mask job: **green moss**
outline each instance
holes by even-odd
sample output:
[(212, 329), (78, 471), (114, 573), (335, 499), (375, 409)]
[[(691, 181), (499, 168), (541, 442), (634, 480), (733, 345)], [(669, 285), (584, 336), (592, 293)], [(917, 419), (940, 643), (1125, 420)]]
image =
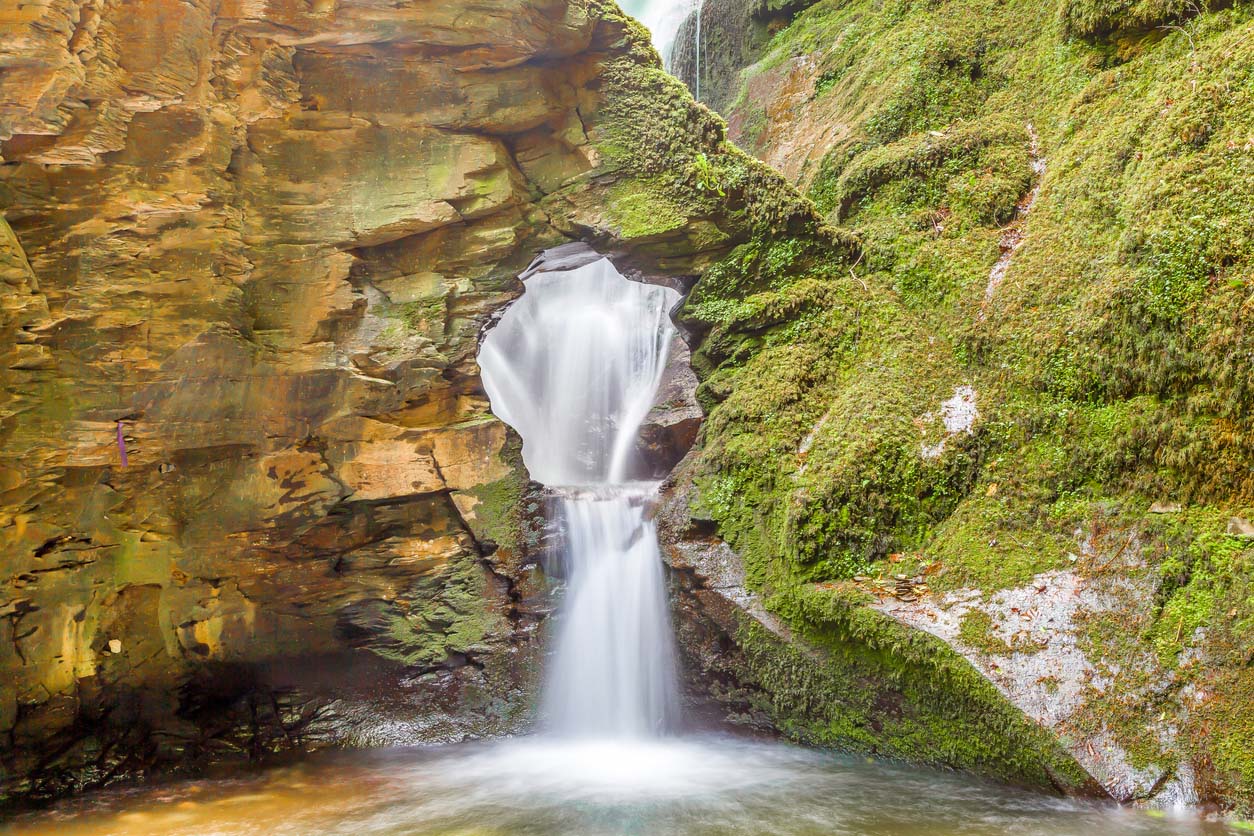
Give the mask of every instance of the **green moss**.
[(518, 555), (537, 544), (537, 533), (530, 530), (528, 523), (538, 509), (529, 506), (527, 498), (528, 479), (521, 455), (521, 443), (512, 434), (501, 452), (501, 458), (510, 468), (509, 474), (493, 482), (475, 487), (464, 492), (475, 500), (470, 510), (468, 524), (477, 540), (485, 547), (494, 546)]
[(759, 708), (769, 714), (790, 736), (811, 743), (966, 770), (1013, 783), (1085, 791), (1091, 789), (1087, 777), (1045, 732), (1004, 701), (994, 687), (948, 646), (926, 634), (909, 630), (891, 619), (865, 608), (856, 596), (819, 587), (804, 587), (774, 596), (769, 605), (793, 624), (805, 625), (796, 642), (785, 642), (746, 616), (737, 636), (751, 670), (768, 696)]
[[(822, 0), (797, 16), (746, 72), (736, 118), (752, 117), (749, 90), (784, 89), (813, 66), (813, 112), (798, 112), (812, 136), (831, 136), (808, 192), (820, 209), (847, 226), (857, 246), (829, 252), (771, 235), (725, 256), (697, 285), (682, 315), (702, 339), (693, 359), (709, 415), (701, 441), (698, 506), (745, 559), (748, 579), (799, 634), (821, 631), (831, 616), (790, 602), (856, 573), (887, 572), (886, 554), (905, 552), (893, 572), (929, 568), (933, 590), (1018, 588), (1047, 570), (1068, 568), (1160, 589), (1152, 606), (1131, 598), (1086, 626), (1090, 657), (1116, 684), (1118, 699), (1091, 694), (1093, 734), (1109, 731), (1137, 764), (1215, 763), (1234, 804), (1251, 805), (1248, 761), (1203, 719), (1209, 709), (1182, 710), (1189, 684), (1215, 697), (1214, 718), (1253, 714), (1238, 648), (1252, 646), (1248, 546), (1222, 532), (1228, 518), (1254, 503), (1254, 331), (1248, 327), (1254, 264), (1254, 15), (1248, 2), (1222, 9), (1132, 0), (1035, 4), (978, 0), (884, 4), (863, 0)], [(979, 415), (970, 432), (944, 433), (939, 407), (960, 385), (973, 387)], [(1162, 749), (1158, 717), (1185, 729), (1175, 749)], [(852, 724), (832, 735), (870, 744), (880, 734)], [(1188, 513), (1145, 517), (1155, 500), (1182, 502)], [(1019, 214), (1036, 181), (1034, 152), (1046, 167), (1029, 217)], [(963, 624), (972, 645), (989, 651), (987, 624)], [(1006, 251), (1014, 257), (995, 283), (989, 273)], [(803, 675), (797, 670), (797, 712), (805, 707)], [(815, 115), (842, 130), (821, 133)], [(1174, 682), (1166, 696), (1150, 684)]]
[(1120, 30), (1147, 30), (1157, 26), (1173, 23), (1186, 17), (1198, 14), (1210, 4), (1205, 0), (1064, 0), (1060, 6), (1060, 14), (1065, 30), (1070, 34), (1087, 37), (1101, 36)]
[(1065, 528), (1042, 519), (1040, 507), (1013, 496), (985, 497), (965, 501), (958, 510), (938, 528), (936, 537), (927, 548), (928, 559), (938, 562), (941, 568), (933, 580), (933, 587), (939, 592), (961, 588), (998, 589), (1025, 585), (1041, 572), (1070, 566), (1069, 554), (1080, 549)]
[(358, 614), (357, 619), (368, 618), (373, 627), (369, 649), (378, 655), (412, 666), (423, 668), (439, 667), (456, 655), (473, 655), (487, 650), (487, 642), (505, 633), (507, 628), (502, 616), (485, 604), (490, 598), (483, 569), (474, 555), (468, 554), (456, 558), (436, 571), (419, 577), (396, 602), (368, 602), (371, 612), (365, 616)]
[(412, 302), (396, 306), (396, 313), (408, 329), (415, 332), (442, 334), (447, 310), (447, 300), (445, 296), (442, 295)]
[[(996, 634), (996, 624), (992, 615), (986, 611), (978, 608), (973, 608), (965, 613), (960, 621), (959, 638), (962, 643), (983, 653), (1002, 656), (1018, 653), (1034, 653), (1044, 649), (1045, 645), (1031, 640), (1020, 634), (1015, 635), (1010, 643)], [(1054, 677), (1048, 684), (1052, 686), (1051, 690), (1057, 690), (1058, 680)]]
[(621, 238), (626, 241), (657, 236), (683, 228), (688, 220), (681, 207), (674, 204), (663, 189), (654, 182), (645, 181), (618, 184), (609, 191), (606, 209)]
[(619, 178), (611, 197), (623, 207), (611, 210), (628, 230), (656, 231), (660, 224), (647, 220), (649, 201), (656, 200), (666, 227), (681, 215), (691, 220), (714, 215), (731, 218), (750, 237), (786, 233), (802, 237), (819, 237), (848, 252), (854, 243), (832, 230), (822, 230), (813, 206), (777, 173), (726, 141), (726, 125), (720, 117), (694, 101), (682, 83), (663, 70), (646, 31), (609, 3), (593, 2), (588, 5), (596, 15), (623, 27), (627, 50), (611, 59), (603, 69), (604, 94), (592, 139), (603, 161), (602, 170)]
[(1228, 662), (1238, 666), (1248, 661), (1240, 648), (1254, 641), (1254, 612), (1248, 608), (1254, 600), (1254, 541), (1226, 534), (1229, 513), (1217, 508), (1190, 508), (1187, 512), (1154, 524), (1150, 530), (1159, 541), (1164, 555), (1157, 568), (1161, 578), (1157, 618), (1147, 635), (1163, 663), (1173, 663), (1182, 651), (1195, 643), (1197, 632), (1221, 625)]
[(1243, 800), (1240, 810), (1245, 816), (1254, 815), (1254, 804), (1249, 799), (1254, 798), (1254, 716), (1249, 707), (1254, 704), (1254, 669), (1228, 671), (1223, 679), (1214, 683), (1218, 692), (1216, 698), (1204, 708), (1204, 728), (1219, 729), (1221, 733), (1206, 736), (1200, 739), (1215, 769), (1216, 776), (1231, 796)]
[(964, 614), (960, 624), (959, 637), (961, 642), (985, 653), (1001, 655), (1007, 655), (1013, 652), (1009, 644), (995, 634), (992, 616), (980, 609), (973, 609)]
[[(1223, 277), (1246, 258), (1248, 234), (1238, 218), (1236, 181), (1249, 177), (1244, 152), (1225, 164), (1217, 195), (1177, 187), (1158, 172), (1157, 197), (1193, 201), (1204, 213), (1144, 211), (1145, 231), (1114, 238), (1125, 266), (1111, 265), (1111, 282), (1082, 282), (1043, 263), (1030, 280), (1005, 289), (1007, 315), (983, 322), (970, 301), (982, 296), (999, 238), (988, 226), (1006, 220), (1029, 185), (1027, 118), (1013, 116), (1011, 91), (1036, 92), (1043, 74), (1055, 74), (1054, 86), (1075, 89), (1074, 51), (1049, 45), (1059, 35), (1044, 16), (1034, 27), (1019, 8), (996, 10), (971, 1), (954, 8), (896, 12), (878, 23), (863, 4), (818, 4), (776, 38), (777, 54), (802, 54), (826, 32), (839, 32), (844, 73), (872, 72), (893, 43), (927, 27), (943, 35), (920, 35), (921, 53), (898, 52), (893, 67), (935, 67), (955, 60), (948, 43), (976, 43), (1006, 89), (998, 106), (983, 114), (984, 94), (954, 87), (976, 118), (880, 145), (871, 127), (864, 142), (834, 146), (812, 190), (819, 203), (858, 228), (864, 257), (857, 279), (867, 286), (859, 309), (815, 315), (814, 307), (852, 304), (848, 283), (834, 296), (840, 265), (789, 264), (780, 276), (749, 268), (757, 255), (743, 250), (716, 267), (697, 288), (686, 315), (711, 329), (699, 355), (716, 408), (707, 432), (709, 464), (745, 485), (763, 486), (784, 527), (777, 552), (819, 552), (851, 569), (885, 551), (937, 542), (990, 543), (971, 564), (994, 565), (1017, 553), (1043, 552), (1046, 559), (1003, 573), (1007, 582), (1057, 562), (1071, 543), (1050, 532), (1044, 549), (1030, 505), (1096, 481), (1096, 493), (1133, 488), (1153, 492), (1172, 482), (1212, 496), (1248, 490), (1247, 385), (1227, 358), (1246, 354), (1243, 328), (1199, 329), (1196, 317), (1233, 322), (1245, 283)], [(1111, 88), (1101, 72), (1049, 140), (1059, 145), (1053, 164), (1081, 186), (1065, 199), (1089, 204), (1106, 194), (1140, 202), (1148, 170), (1123, 184), (1133, 152), (1110, 136), (1143, 131), (1147, 122), (1104, 118), (1079, 142), (1080, 113), (1109, 112), (1109, 96), (1119, 97), (1117, 109), (1148, 114), (1157, 98), (1125, 81)], [(1189, 101), (1180, 128), (1157, 132), (1168, 153), (1155, 162), (1184, 180), (1175, 149), (1214, 146), (1189, 127), (1202, 119), (1214, 127), (1232, 121), (1250, 81), (1229, 57), (1212, 65), (1229, 96), (1221, 101), (1203, 85), (1181, 84), (1177, 70), (1211, 66), (1183, 55), (1165, 39), (1165, 58), (1141, 73)], [(961, 382), (964, 367), (979, 392), (986, 425), (1014, 427), (1013, 433), (977, 435), (974, 445), (956, 445), (965, 465), (921, 463), (912, 426), (945, 393), (937, 378)], [(1053, 193), (1038, 215), (1021, 258), (1027, 264), (1096, 252), (1112, 233), (1086, 231), (1109, 218), (1109, 212), (1051, 210), (1061, 187), (1052, 180)], [(1002, 452), (1038, 467), (1015, 467), (1021, 496), (941, 526), (975, 483), (973, 467)], [(804, 425), (826, 414), (803, 464), (824, 495), (815, 499), (797, 458)], [(1217, 54), (1240, 42), (1231, 19), (1211, 24)], [(845, 98), (866, 126), (871, 114), (854, 86), (833, 86), (829, 95)], [(1224, 402), (1214, 409), (1215, 389), (1196, 385), (1204, 365), (1223, 383)], [(853, 25), (869, 37), (859, 52), (843, 38)], [(783, 294), (802, 275), (818, 279), (813, 289)], [(939, 340), (949, 340), (953, 353), (940, 358)], [(1049, 100), (1065, 114), (1068, 96)], [(1218, 457), (1226, 461), (1221, 469), (1201, 465)], [(805, 371), (799, 379), (786, 372), (793, 363)], [(1181, 411), (1180, 395), (1197, 401)]]

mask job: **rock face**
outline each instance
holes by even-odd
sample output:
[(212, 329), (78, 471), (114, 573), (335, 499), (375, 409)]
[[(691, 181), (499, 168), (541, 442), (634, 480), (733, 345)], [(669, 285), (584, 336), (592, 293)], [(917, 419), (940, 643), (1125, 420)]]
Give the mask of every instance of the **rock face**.
[(709, 701), (729, 723), (759, 732), (781, 733), (801, 742), (866, 752), (977, 773), (1009, 783), (1071, 795), (1107, 797), (1104, 788), (1058, 739), (1004, 696), (978, 669), (937, 639), (909, 629), (894, 619), (845, 601), (825, 601), (826, 606), (780, 616), (778, 603), (754, 588), (742, 558), (717, 535), (712, 521), (693, 517), (694, 485), (699, 453), (692, 454), (675, 470), (659, 516), (659, 532), (666, 560), (676, 579), (679, 640), (691, 691), (698, 701)]
[[(686, 18), (676, 34), (674, 51), (670, 61), (671, 71), (696, 93), (700, 74), (700, 101), (723, 113), (739, 92), (739, 74), (741, 69), (753, 63), (776, 30), (786, 25), (794, 13), (814, 2), (810, 0), (707, 0)], [(696, 18), (700, 14), (700, 30)]]
[[(0, 796), (43, 796), (169, 764), (318, 744), (455, 738), (515, 728), (523, 719), (546, 596), (528, 549), (526, 482), (510, 431), (490, 415), (474, 361), (480, 329), (522, 288), (516, 277), (541, 247), (582, 238), (670, 274), (694, 274), (761, 223), (815, 223), (807, 207), (774, 176), (724, 144), (721, 125), (663, 75), (645, 35), (611, 6), (574, 0), (227, 2), (44, 0), (0, 5), (0, 379)], [(696, 159), (737, 170), (740, 185), (717, 200), (693, 187), (689, 166)], [(649, 87), (657, 111), (635, 112), (611, 93)]]

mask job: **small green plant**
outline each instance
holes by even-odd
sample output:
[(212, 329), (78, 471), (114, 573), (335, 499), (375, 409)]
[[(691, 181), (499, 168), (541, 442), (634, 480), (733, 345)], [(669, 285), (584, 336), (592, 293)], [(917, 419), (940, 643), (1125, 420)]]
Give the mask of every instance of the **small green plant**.
[(720, 197), (725, 197), (726, 193), (721, 180), (720, 173), (704, 152), (695, 155), (689, 165), (689, 174), (697, 189), (704, 194), (713, 195)]
[(962, 616), (959, 629), (959, 639), (965, 644), (982, 652), (994, 655), (1010, 655), (1013, 651), (1012, 647), (995, 632), (995, 626), (992, 616), (983, 610), (971, 609)]

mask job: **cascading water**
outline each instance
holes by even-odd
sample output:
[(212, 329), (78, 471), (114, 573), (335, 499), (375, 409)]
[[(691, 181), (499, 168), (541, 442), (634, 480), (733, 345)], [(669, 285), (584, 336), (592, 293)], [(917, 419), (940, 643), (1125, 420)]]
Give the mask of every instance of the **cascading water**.
[(698, 103), (701, 99), (701, 49), (702, 15), (704, 8), (704, 0), (698, 0), (695, 11), (694, 73), (694, 97)]
[(497, 415), (517, 430), (523, 439), (523, 459), (532, 477), (551, 489), (551, 507), (563, 536), (567, 589), (560, 614), (555, 650), (544, 698), (545, 723), (550, 732), (573, 737), (648, 737), (672, 727), (677, 714), (675, 659), (656, 531), (646, 512), (656, 493), (656, 484), (628, 481), (638, 466), (635, 449), (641, 425), (654, 402), (674, 332), (667, 313), (679, 298), (674, 290), (628, 281), (604, 258), (578, 269), (537, 274), (526, 280), (526, 291), (486, 336), (479, 357), (484, 384)]
[[(694, 0), (689, 12), (673, 36), (673, 45), (666, 59), (666, 69), (690, 88), (695, 99), (701, 101), (708, 93), (704, 81), (709, 81), (707, 63), (708, 35), (714, 31), (721, 8), (718, 4), (700, 0)], [(715, 25), (711, 25), (710, 15), (715, 17)]]
[(697, 100), (701, 101), (701, 72), (702, 20), (705, 0), (622, 0), (622, 8), (648, 28), (666, 69), (690, 85)]
[(649, 29), (653, 37), (654, 44), (665, 64), (669, 66), (677, 35), (683, 22), (695, 8), (697, 0), (623, 0), (621, 4), (624, 11), (633, 16)]
[(551, 731), (578, 737), (642, 737), (665, 732), (676, 720), (677, 706), (672, 643), (664, 583), (653, 523), (645, 519), (646, 505), (653, 500), (653, 485), (645, 489), (618, 487), (568, 494), (561, 499), (560, 519), (567, 534), (570, 579), (543, 709)]

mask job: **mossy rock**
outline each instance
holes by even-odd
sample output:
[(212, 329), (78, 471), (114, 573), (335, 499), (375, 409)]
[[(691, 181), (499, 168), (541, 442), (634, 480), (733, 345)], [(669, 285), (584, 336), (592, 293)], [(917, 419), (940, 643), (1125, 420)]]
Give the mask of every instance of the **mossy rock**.
[[(1094, 699), (1092, 710), (1132, 761), (1194, 765), (1202, 793), (1228, 808), (1252, 809), (1249, 749), (1225, 743), (1224, 722), (1242, 739), (1241, 713), (1254, 713), (1234, 649), (1254, 644), (1248, 586), (1250, 550), (1220, 524), (1254, 505), (1254, 332), (1247, 327), (1254, 281), (1254, 9), (1246, 2), (1220, 6), (1127, 1), (889, 3), (823, 0), (799, 13), (742, 73), (742, 95), (732, 105), (733, 124), (752, 125), (763, 90), (795, 90), (802, 74), (815, 84), (810, 100), (796, 105), (797, 135), (828, 137), (801, 176), (817, 206), (855, 246), (826, 251), (775, 234), (727, 254), (704, 275), (680, 314), (701, 341), (693, 355), (708, 416), (697, 466), (700, 508), (745, 560), (747, 579), (799, 635), (821, 634), (831, 614), (796, 602), (855, 574), (887, 571), (890, 553), (906, 572), (934, 566), (936, 592), (1020, 588), (1045, 571), (1080, 571), (1093, 541), (1136, 544), (1108, 568), (1159, 592), (1116, 618), (1130, 641), (1092, 647), (1094, 664), (1129, 670), (1135, 649), (1153, 648), (1153, 669), (1179, 688), (1203, 688), (1212, 701), (1191, 711), (1119, 678), (1121, 704)], [(968, 428), (953, 432), (940, 428), (942, 403), (965, 386), (978, 413)], [(1181, 729), (1169, 751), (1141, 745), (1164, 712)], [(1178, 517), (1145, 513), (1167, 499), (1185, 509)], [(969, 644), (988, 653), (1002, 650), (980, 639)]]

